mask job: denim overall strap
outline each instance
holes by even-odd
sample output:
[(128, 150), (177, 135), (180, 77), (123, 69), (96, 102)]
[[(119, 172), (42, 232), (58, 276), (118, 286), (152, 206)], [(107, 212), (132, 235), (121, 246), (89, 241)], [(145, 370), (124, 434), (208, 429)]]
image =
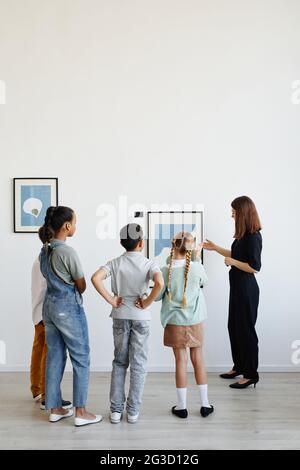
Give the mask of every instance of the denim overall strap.
[(49, 247), (43, 246), (40, 256), (40, 261), (41, 271), (47, 282), (47, 287), (46, 298), (53, 298), (57, 303), (61, 300), (65, 302), (67, 300), (82, 305), (82, 297), (74, 285), (67, 284), (54, 273), (51, 263), (52, 252), (55, 248), (50, 251)]

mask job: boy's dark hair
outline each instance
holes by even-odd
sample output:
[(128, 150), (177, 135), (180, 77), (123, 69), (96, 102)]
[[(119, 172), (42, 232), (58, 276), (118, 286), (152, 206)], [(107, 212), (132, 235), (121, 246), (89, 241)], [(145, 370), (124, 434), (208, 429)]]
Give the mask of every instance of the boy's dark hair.
[(138, 244), (143, 238), (143, 231), (140, 225), (134, 223), (130, 223), (123, 227), (120, 232), (120, 238), (121, 244), (126, 250), (127, 251), (134, 251)]
[(50, 206), (47, 210), (45, 218), (44, 224), (39, 230), (39, 237), (43, 244), (47, 243), (54, 237), (55, 233), (62, 227), (65, 222), (71, 222), (73, 218), (74, 212), (71, 208), (63, 206)]

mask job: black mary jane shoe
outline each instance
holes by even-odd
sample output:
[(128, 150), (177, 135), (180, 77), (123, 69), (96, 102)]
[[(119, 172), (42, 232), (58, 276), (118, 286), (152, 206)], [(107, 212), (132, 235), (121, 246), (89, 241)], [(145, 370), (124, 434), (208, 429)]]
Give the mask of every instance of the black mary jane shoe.
[(176, 410), (176, 406), (173, 406), (171, 411), (172, 411), (173, 414), (180, 418), (183, 418), (184, 419), (188, 417), (188, 413), (187, 409)]
[(259, 379), (257, 378), (255, 379), (250, 379), (246, 382), (242, 384), (238, 382), (236, 382), (232, 384), (229, 385), (230, 388), (239, 389), (244, 389), (251, 385), (254, 385), (254, 388), (256, 388), (256, 384), (258, 383)]
[(233, 379), (238, 376), (241, 375), (239, 372), (235, 372), (230, 374), (228, 373), (224, 373), (219, 375), (220, 378), (227, 379)]
[(212, 405), (209, 407), (201, 407), (200, 412), (201, 416), (205, 418), (206, 417), (210, 415), (210, 414), (214, 412), (214, 408)]

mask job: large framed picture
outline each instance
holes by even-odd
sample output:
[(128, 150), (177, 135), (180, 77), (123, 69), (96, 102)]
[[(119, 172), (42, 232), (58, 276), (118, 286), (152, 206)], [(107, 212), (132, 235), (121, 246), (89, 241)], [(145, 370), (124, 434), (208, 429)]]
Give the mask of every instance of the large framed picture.
[(47, 209), (50, 206), (58, 206), (58, 178), (14, 178), (13, 183), (14, 226), (14, 233), (37, 233), (39, 228), (43, 225)]
[(204, 236), (203, 224), (204, 218), (204, 210), (197, 211), (184, 212), (180, 211), (168, 212), (160, 211), (147, 213), (147, 257), (156, 261), (159, 266), (163, 266), (166, 262), (166, 260), (170, 253), (171, 245), (171, 241), (178, 232), (185, 231), (192, 233), (196, 244), (202, 243)]

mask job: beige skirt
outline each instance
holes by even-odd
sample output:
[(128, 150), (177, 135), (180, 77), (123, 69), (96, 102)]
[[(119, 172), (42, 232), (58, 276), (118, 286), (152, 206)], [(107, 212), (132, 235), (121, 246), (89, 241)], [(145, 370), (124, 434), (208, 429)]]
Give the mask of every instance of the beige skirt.
[(187, 326), (183, 325), (167, 325), (164, 330), (164, 345), (169, 347), (176, 348), (186, 348), (201, 347), (203, 343), (203, 327), (201, 323), (196, 324)]

